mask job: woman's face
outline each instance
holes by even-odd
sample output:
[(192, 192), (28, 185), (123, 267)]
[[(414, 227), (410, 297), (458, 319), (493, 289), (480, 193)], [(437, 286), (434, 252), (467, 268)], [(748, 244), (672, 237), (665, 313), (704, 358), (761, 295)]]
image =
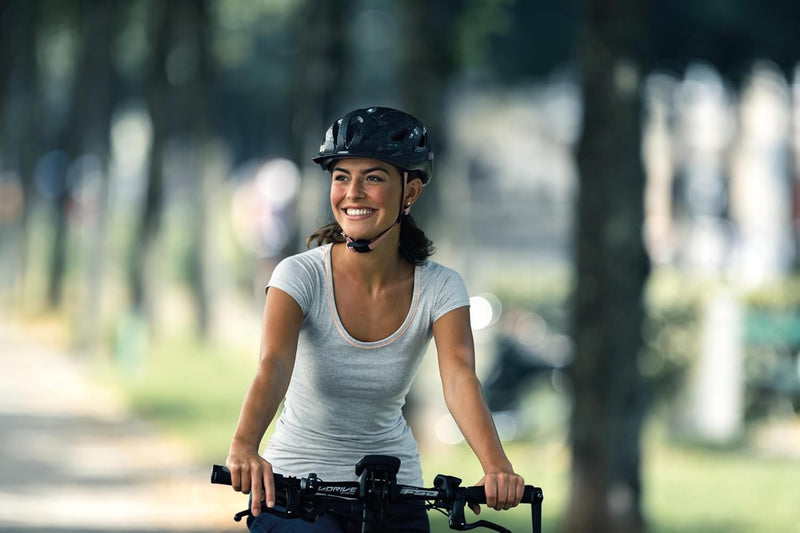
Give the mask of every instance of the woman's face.
[(397, 168), (390, 164), (375, 159), (363, 158), (348, 158), (336, 161), (331, 168), (331, 188), (330, 195), (332, 209), (336, 220), (344, 232), (353, 239), (372, 239), (396, 221), (401, 204), (402, 176)]

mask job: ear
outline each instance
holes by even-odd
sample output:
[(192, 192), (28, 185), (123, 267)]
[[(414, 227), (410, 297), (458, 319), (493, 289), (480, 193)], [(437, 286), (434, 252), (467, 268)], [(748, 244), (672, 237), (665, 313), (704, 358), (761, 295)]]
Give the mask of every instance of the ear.
[(411, 207), (421, 195), (423, 186), (421, 179), (413, 175), (409, 175), (408, 180), (405, 187), (405, 191), (403, 201), (403, 210), (404, 214), (408, 215)]

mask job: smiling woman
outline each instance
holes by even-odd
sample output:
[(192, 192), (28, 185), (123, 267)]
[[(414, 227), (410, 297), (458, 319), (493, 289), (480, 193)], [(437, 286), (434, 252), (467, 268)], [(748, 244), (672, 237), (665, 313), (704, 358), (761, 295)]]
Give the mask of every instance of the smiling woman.
[[(298, 477), (314, 472), (323, 480), (357, 480), (352, 468), (363, 455), (393, 455), (401, 460), (397, 483), (423, 486), (417, 443), (401, 411), (431, 337), (435, 340), (443, 391), (450, 413), (482, 465), (487, 506), (505, 510), (521, 502), (524, 480), (516, 474), (502, 447), (476, 376), (468, 294), (459, 274), (431, 260), (432, 244), (408, 213), (432, 175), (433, 155), (426, 128), (415, 117), (390, 108), (357, 109), (331, 124), (315, 161), (331, 176), (330, 201), (335, 220), (309, 236), (309, 245), (316, 241), (317, 247), (283, 260), (273, 272), (267, 285), (259, 369), (246, 397), (227, 460), (234, 489), (252, 494), (251, 531), (298, 531), (299, 525), (268, 512), (275, 504), (273, 473)], [(394, 503), (382, 517), (367, 515), (368, 531), (429, 532), (424, 502)], [(324, 520), (302, 525), (304, 531), (344, 532), (353, 518), (326, 513)], [(261, 456), (258, 449), (266, 429), (284, 401), (275, 430)]]
[(400, 223), (404, 214), (408, 214), (411, 206), (421, 192), (421, 180), (417, 178), (408, 183), (408, 171), (403, 171), (401, 179), (399, 169), (387, 163), (367, 158), (346, 158), (336, 162), (332, 170), (331, 203), (336, 220), (341, 228), (349, 249), (364, 253), (373, 250), (384, 237)]
[[(411, 264), (421, 264), (434, 252), (433, 244), (418, 227), (410, 214), (410, 208), (432, 176), (434, 157), (427, 130), (417, 119), (403, 112), (387, 108), (368, 108), (353, 111), (333, 123), (327, 132), (319, 154), (313, 160), (332, 175), (331, 201), (334, 214), (337, 210), (333, 197), (338, 179), (352, 184), (353, 178), (349, 166), (364, 163), (360, 170), (366, 176), (365, 180), (401, 183), (400, 198), (405, 198), (406, 189), (410, 187), (413, 192), (403, 205), (397, 200), (398, 211), (396, 220), (385, 231), (391, 230), (396, 224), (400, 225), (400, 255)], [(349, 239), (337, 219), (320, 228), (307, 239), (308, 246), (315, 241), (317, 245), (329, 243), (347, 242), (350, 249), (354, 251), (368, 252), (375, 248), (383, 235), (379, 233), (371, 238)], [(400, 180), (391, 180), (395, 175), (401, 176)]]

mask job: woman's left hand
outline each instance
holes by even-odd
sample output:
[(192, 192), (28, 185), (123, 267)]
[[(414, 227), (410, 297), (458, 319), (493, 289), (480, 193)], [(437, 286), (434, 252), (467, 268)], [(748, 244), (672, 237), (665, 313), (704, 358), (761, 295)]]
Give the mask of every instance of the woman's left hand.
[[(516, 506), (520, 503), (524, 490), (524, 479), (513, 471), (507, 471), (491, 472), (484, 475), (482, 479), (475, 485), (480, 486), (484, 486), (487, 506), (496, 510), (506, 510)], [(476, 515), (480, 513), (480, 505), (469, 505)]]

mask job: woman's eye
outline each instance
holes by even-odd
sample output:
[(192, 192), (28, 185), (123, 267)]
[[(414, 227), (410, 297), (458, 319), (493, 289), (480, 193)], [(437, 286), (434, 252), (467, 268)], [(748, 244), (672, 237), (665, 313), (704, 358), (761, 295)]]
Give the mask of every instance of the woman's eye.
[(367, 177), (367, 180), (372, 181), (383, 181), (383, 177), (378, 175), (371, 175)]

